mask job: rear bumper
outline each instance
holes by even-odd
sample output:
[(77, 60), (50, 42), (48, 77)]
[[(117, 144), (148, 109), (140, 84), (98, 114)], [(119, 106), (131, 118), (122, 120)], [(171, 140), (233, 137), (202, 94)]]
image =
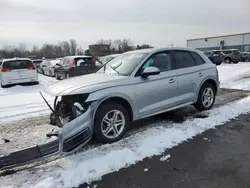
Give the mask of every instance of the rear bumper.
[(17, 167), (46, 159), (50, 157), (55, 156), (59, 157), (68, 154), (73, 153), (81, 148), (89, 142), (92, 137), (93, 129), (92, 121), (93, 119), (92, 117), (96, 103), (92, 103), (89, 107), (86, 112), (81, 115), (75, 119), (67, 123), (58, 131), (58, 135), (57, 139), (47, 143), (41, 145), (37, 145), (23, 150), (12, 153), (6, 156), (0, 156), (0, 170), (9, 169)]
[(2, 82), (1, 80), (2, 85), (6, 85), (17, 84), (25, 83), (38, 82), (38, 77), (36, 76), (28, 78), (17, 79), (14, 79), (2, 77)]

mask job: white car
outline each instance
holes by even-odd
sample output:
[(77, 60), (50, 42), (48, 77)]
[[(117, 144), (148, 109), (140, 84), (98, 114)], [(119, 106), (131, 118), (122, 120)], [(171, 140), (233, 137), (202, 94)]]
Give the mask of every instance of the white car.
[(55, 68), (59, 63), (61, 60), (59, 59), (55, 59), (57, 60), (47, 60), (46, 64), (42, 64), (46, 66), (43, 67), (43, 71), (44, 75), (47, 75), (53, 77), (55, 76)]
[(15, 58), (11, 59), (4, 59), (1, 66), (1, 70), (0, 77), (1, 87), (4, 87), (8, 85), (14, 84), (27, 83), (32, 83), (30, 82), (37, 84), (39, 83), (38, 79), (38, 75), (36, 69), (36, 68), (30, 59), (26, 58)]

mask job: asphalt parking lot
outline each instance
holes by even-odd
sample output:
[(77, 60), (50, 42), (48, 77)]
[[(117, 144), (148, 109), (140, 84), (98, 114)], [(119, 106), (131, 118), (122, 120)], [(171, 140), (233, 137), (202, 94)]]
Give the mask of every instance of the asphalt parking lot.
[[(240, 116), (223, 126), (221, 126), (216, 129), (207, 131), (191, 140), (166, 151), (163, 155), (145, 159), (137, 164), (113, 173), (103, 176), (102, 180), (79, 186), (81, 188), (93, 187), (110, 188), (150, 188), (154, 187), (193, 188), (234, 188), (238, 187), (242, 188), (246, 188), (250, 187), (250, 181), (249, 177), (250, 171), (250, 150), (248, 146), (250, 142), (250, 128), (249, 124), (250, 120), (250, 114), (246, 114)], [(161, 161), (160, 158), (167, 155), (171, 155), (169, 159), (165, 161)]]
[[(188, 188), (233, 188), (237, 187), (244, 188), (250, 187), (250, 181), (249, 177), (250, 171), (250, 150), (248, 146), (250, 142), (250, 127), (248, 122), (250, 122), (250, 114), (244, 114), (235, 119), (216, 129), (206, 131), (202, 134), (197, 136), (192, 139), (164, 152), (161, 156), (157, 156), (145, 159), (141, 162), (113, 173), (103, 176), (101, 180), (87, 184), (83, 184), (78, 188), (89, 188), (93, 187), (112, 188), (145, 188), (160, 187), (179, 188), (183, 187)], [(215, 107), (233, 101), (248, 95), (248, 92), (233, 90), (221, 90), (216, 102)], [(162, 113), (161, 118), (167, 118), (172, 117), (174, 121), (182, 121), (192, 113), (192, 107), (174, 111), (171, 115)], [(160, 160), (164, 156), (169, 159), (164, 161)], [(200, 118), (206, 118), (205, 116)]]

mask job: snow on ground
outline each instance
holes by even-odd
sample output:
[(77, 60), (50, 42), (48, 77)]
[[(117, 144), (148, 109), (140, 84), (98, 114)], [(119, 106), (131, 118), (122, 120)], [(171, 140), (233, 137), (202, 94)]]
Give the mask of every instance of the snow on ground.
[(162, 123), (157, 123), (154, 127), (150, 127), (118, 142), (113, 144), (108, 144), (93, 148), (75, 155), (69, 156), (29, 170), (25, 170), (12, 175), (0, 177), (0, 187), (17, 187), (26, 188), (30, 187), (35, 188), (64, 188), (77, 186), (84, 182), (88, 182), (99, 179), (105, 174), (116, 171), (120, 169), (131, 165), (148, 157), (159, 155), (167, 149), (171, 148), (209, 129), (215, 128), (217, 125), (221, 125), (243, 113), (247, 113), (250, 112), (250, 97), (248, 97), (238, 101), (213, 109), (209, 111), (209, 117), (203, 119), (201, 118), (189, 119), (182, 123), (170, 123), (166, 122)]
[[(39, 85), (35, 85), (23, 86), (18, 85), (13, 87), (7, 88), (0, 88), (0, 124), (6, 123), (8, 122), (37, 116), (42, 115), (48, 114), (50, 112), (49, 109), (43, 100), (39, 93), (39, 91), (41, 91), (45, 88), (54, 83), (57, 81), (55, 78), (47, 77), (39, 74), (39, 81), (40, 81)], [(53, 98), (49, 96), (46, 96), (46, 99), (48, 99), (50, 103), (53, 103)]]
[(241, 62), (237, 64), (222, 64), (219, 66), (217, 66), (219, 73), (219, 78), (221, 83), (220, 87), (222, 88), (239, 89), (246, 90), (250, 90), (250, 63), (245, 63)]

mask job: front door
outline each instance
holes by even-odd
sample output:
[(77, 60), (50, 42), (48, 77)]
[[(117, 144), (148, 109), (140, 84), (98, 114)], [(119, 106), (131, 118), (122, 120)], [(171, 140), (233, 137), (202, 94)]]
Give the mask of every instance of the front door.
[(157, 53), (153, 55), (146, 61), (141, 70), (147, 67), (157, 67), (160, 71), (160, 75), (153, 75), (143, 79), (140, 75), (135, 78), (138, 79), (136, 84), (137, 96), (136, 103), (138, 114), (138, 118), (146, 117), (165, 111), (170, 108), (176, 105), (177, 80), (176, 71), (177, 70), (173, 70), (172, 58), (169, 51), (165, 51), (163, 52)]

